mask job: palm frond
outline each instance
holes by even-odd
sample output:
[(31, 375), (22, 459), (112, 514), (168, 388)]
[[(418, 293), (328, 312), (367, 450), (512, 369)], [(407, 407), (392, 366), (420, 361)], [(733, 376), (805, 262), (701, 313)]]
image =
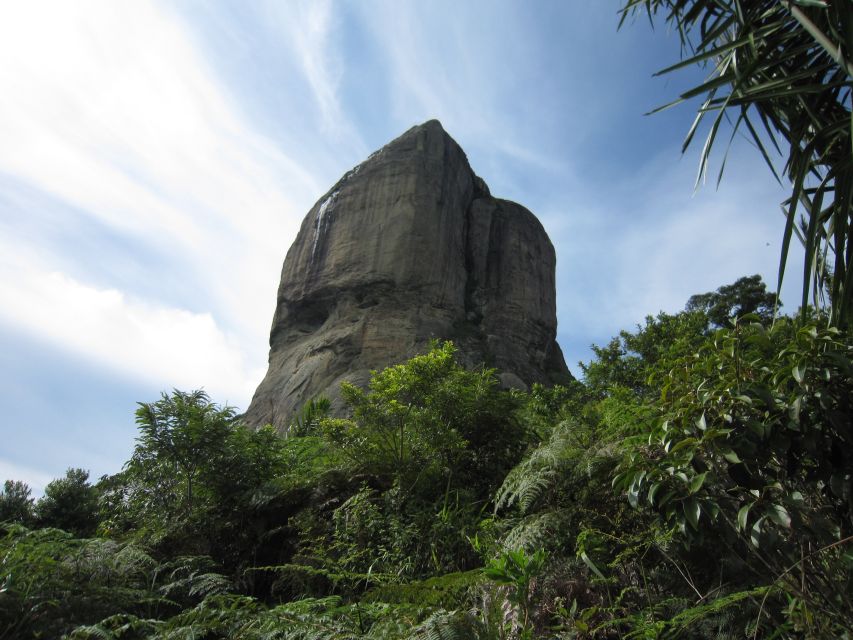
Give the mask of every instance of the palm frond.
[(700, 156), (699, 180), (704, 176), (724, 114), (733, 109), (732, 136), (740, 130), (753, 142), (777, 179), (780, 173), (769, 153), (770, 145), (782, 153), (779, 142), (784, 140), (784, 172), (791, 183), (778, 274), (779, 290), (784, 277), (799, 208), (807, 221), (801, 238), (805, 247), (803, 295), (803, 314), (810, 299), (816, 305), (824, 291), (828, 292), (831, 322), (845, 327), (853, 316), (851, 248), (848, 235), (853, 215), (853, 155), (851, 151), (851, 91), (853, 75), (853, 4), (846, 2), (771, 0), (748, 1), (744, 0), (627, 0), (622, 8), (620, 26), (628, 16), (644, 10), (651, 21), (660, 16), (679, 33), (685, 58), (658, 73), (669, 73), (695, 64), (712, 69), (707, 81), (683, 93), (670, 105), (705, 96), (683, 145), (686, 150), (706, 116), (714, 116)]

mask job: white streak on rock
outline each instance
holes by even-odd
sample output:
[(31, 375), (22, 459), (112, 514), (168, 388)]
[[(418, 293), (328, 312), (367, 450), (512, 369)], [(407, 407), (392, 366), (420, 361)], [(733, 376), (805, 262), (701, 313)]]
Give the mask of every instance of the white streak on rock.
[(313, 263), (317, 248), (319, 238), (323, 230), (323, 221), (326, 213), (333, 204), (339, 192), (340, 191), (334, 191), (331, 195), (322, 202), (319, 208), (318, 214), (315, 227), (315, 232), (312, 246), (311, 263)]

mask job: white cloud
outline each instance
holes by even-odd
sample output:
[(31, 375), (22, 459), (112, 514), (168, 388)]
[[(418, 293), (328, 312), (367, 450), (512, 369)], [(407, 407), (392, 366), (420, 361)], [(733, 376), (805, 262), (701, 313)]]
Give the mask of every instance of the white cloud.
[(57, 272), (14, 273), (4, 268), (0, 285), (0, 317), (9, 322), (101, 366), (146, 380), (165, 388), (175, 387), (185, 389), (204, 387), (216, 398), (245, 407), (263, 371), (248, 368), (241, 345), (222, 330), (211, 315), (156, 305), (130, 297), (116, 290), (91, 288)]
[[(155, 2), (118, 3), (102, 1), (66, 3), (7, 3), (2, 7), (0, 37), (0, 177), (48, 195), (81, 213), (84, 227), (74, 231), (85, 234), (86, 218), (137, 243), (157, 247), (160, 253), (180, 257), (187, 272), (166, 274), (153, 260), (135, 271), (147, 280), (183, 280), (200, 294), (217, 323), (244, 341), (254, 363), (262, 364), (281, 260), (304, 214), (322, 189), (313, 178), (277, 146), (256, 132), (199, 54), (183, 21)], [(99, 303), (88, 312), (86, 328), (105, 327), (107, 317), (129, 323), (153, 321), (145, 340), (154, 341), (150, 331), (200, 331), (193, 344), (204, 334), (221, 348), (224, 342), (202, 313), (186, 315), (155, 300), (143, 301), (133, 298), (134, 283), (116, 283), (118, 302), (104, 289), (71, 280), (83, 296), (88, 290)], [(41, 285), (28, 295), (29, 309), (61, 309), (67, 301), (55, 281), (44, 279), (44, 273), (74, 262), (75, 243), (69, 241), (59, 257), (30, 236), (18, 235), (18, 221), (47, 216), (47, 212), (26, 208), (0, 211), (7, 243), (16, 247), (15, 274), (17, 282)], [(37, 327), (58, 338), (56, 329), (31, 322), (21, 310), (14, 314), (31, 329)], [(211, 373), (202, 381), (231, 388), (232, 382), (215, 383)], [(123, 365), (132, 371), (138, 364), (129, 360)], [(11, 266), (12, 257), (4, 255), (1, 261)], [(99, 322), (94, 313), (106, 314)]]

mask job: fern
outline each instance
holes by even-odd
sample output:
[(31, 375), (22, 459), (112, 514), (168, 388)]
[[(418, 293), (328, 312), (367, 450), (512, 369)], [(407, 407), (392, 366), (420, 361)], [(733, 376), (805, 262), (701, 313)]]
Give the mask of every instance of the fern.
[(518, 505), (522, 513), (528, 513), (542, 496), (555, 485), (568, 466), (573, 464), (580, 456), (577, 452), (578, 447), (577, 436), (574, 432), (576, 425), (570, 421), (564, 421), (555, 427), (548, 440), (535, 449), (523, 460), (511, 470), (498, 490), (495, 499), (495, 512)]
[(571, 520), (571, 510), (555, 508), (522, 518), (506, 533), (501, 542), (505, 550), (522, 548), (529, 551), (553, 547), (555, 542), (568, 531)]
[(122, 640), (131, 640), (147, 638), (154, 636), (163, 623), (158, 620), (143, 619), (132, 615), (124, 614), (118, 614), (109, 617), (94, 625), (81, 626), (77, 628), (67, 636), (69, 640), (111, 640), (120, 638)]
[(449, 611), (439, 610), (430, 615), (425, 621), (412, 630), (410, 638), (420, 640), (474, 640), (485, 637), (485, 628), (476, 617), (469, 613), (462, 613), (455, 611)]
[(212, 595), (221, 595), (229, 592), (231, 588), (231, 583), (226, 577), (219, 573), (211, 570), (215, 567), (214, 561), (207, 556), (181, 556), (163, 566), (162, 570), (167, 574), (168, 581), (159, 588), (159, 592), (164, 596), (194, 599), (199, 596), (203, 598)]

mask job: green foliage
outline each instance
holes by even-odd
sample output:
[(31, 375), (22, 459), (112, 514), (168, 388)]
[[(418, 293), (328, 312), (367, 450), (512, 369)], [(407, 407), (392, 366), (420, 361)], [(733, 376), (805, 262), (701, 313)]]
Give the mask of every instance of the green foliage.
[(481, 568), (463, 572), (446, 573), (425, 579), (401, 584), (379, 585), (366, 593), (362, 601), (371, 602), (377, 601), (395, 604), (412, 604), (449, 610), (464, 610), (470, 608), (478, 588), (482, 585), (484, 576)]
[(34, 517), (34, 507), (30, 489), (28, 485), (20, 481), (6, 480), (0, 495), (0, 523), (15, 523), (29, 525)]
[[(541, 612), (550, 610), (553, 623), (570, 637), (723, 637), (775, 628), (782, 636), (800, 629), (819, 637), (834, 637), (842, 626), (851, 577), (845, 558), (850, 504), (836, 498), (846, 495), (841, 479), (850, 479), (847, 458), (850, 416), (849, 339), (839, 333), (812, 328), (799, 333), (795, 322), (782, 318), (770, 329), (758, 315), (747, 316), (731, 331), (709, 332), (711, 304), (693, 302), (693, 308), (676, 315), (661, 314), (633, 333), (625, 332), (587, 366), (586, 389), (561, 394), (562, 408), (553, 407), (541, 394), (532, 394), (524, 413), (538, 419), (550, 414), (556, 426), (536, 429), (544, 438), (507, 477), (495, 497), (499, 517), (493, 525), (506, 548), (549, 549), (551, 559), (546, 576), (537, 585), (537, 633), (545, 623)], [(756, 504), (744, 513), (751, 528), (762, 515), (760, 549), (752, 548), (749, 534), (728, 526), (745, 502)], [(758, 422), (771, 424), (779, 439), (755, 438)], [(607, 489), (615, 475), (615, 487), (629, 498), (620, 506)], [(808, 515), (790, 505), (779, 497), (784, 493), (809, 507)], [(748, 279), (717, 291), (750, 290)], [(760, 478), (739, 487), (729, 472), (743, 481), (744, 472)], [(676, 439), (675, 406), (685, 414), (676, 422), (686, 433)], [(817, 420), (820, 435), (805, 428), (805, 420)], [(729, 431), (733, 423), (742, 425), (739, 440)], [(713, 442), (720, 448), (709, 452), (701, 448)], [(822, 613), (832, 605), (835, 617)], [(830, 604), (821, 593), (834, 595)], [(831, 492), (832, 477), (839, 493)]]
[[(344, 389), (352, 419), (329, 419), (324, 401), (310, 401), (284, 439), (269, 428), (252, 431), (201, 392), (164, 394), (158, 402), (139, 405), (140, 436), (133, 458), (121, 473), (90, 486), (85, 471), (75, 470), (50, 485), (38, 508), (42, 520), (80, 533), (93, 528), (74, 522), (99, 497), (99, 539), (76, 538), (55, 528), (32, 531), (8, 522), (0, 546), (0, 638), (326, 638), (639, 638), (846, 637), (853, 593), (851, 416), (853, 345), (849, 334), (780, 318), (768, 325), (769, 303), (761, 280), (747, 278), (690, 300), (686, 312), (649, 317), (634, 332), (623, 332), (584, 367), (587, 379), (552, 388), (534, 385), (530, 393), (499, 391), (491, 371), (466, 371), (456, 363), (449, 343), (374, 376), (368, 390)], [(33, 509), (27, 486), (7, 482), (0, 507), (20, 521)], [(765, 314), (741, 317), (728, 329), (712, 329), (751, 307)]]
[[(324, 588), (340, 588), (340, 576), (352, 576), (355, 584), (368, 574), (398, 581), (420, 577), (436, 572), (467, 570), (479, 561), (467, 541), (474, 533), (481, 512), (497, 479), (521, 454), (524, 433), (511, 413), (517, 401), (506, 392), (499, 391), (492, 371), (469, 372), (456, 363), (454, 346), (447, 343), (409, 361), (374, 375), (367, 392), (346, 384), (342, 392), (354, 415), (351, 420), (325, 418), (321, 423), (325, 443), (313, 441), (314, 450), (325, 462), (311, 471), (319, 457), (309, 457), (309, 471), (318, 479), (331, 473), (329, 466), (340, 468), (350, 479), (330, 501), (302, 512), (297, 519), (300, 542), (294, 565), (302, 565), (311, 585), (308, 594), (323, 586), (316, 573), (322, 567), (334, 580)], [(310, 439), (294, 438), (294, 447), (308, 446)]]
[(731, 330), (720, 330), (698, 355), (690, 356), (667, 377), (659, 425), (628, 444), (627, 455), (613, 484), (625, 491), (632, 506), (653, 506), (666, 524), (676, 527), (691, 545), (710, 537), (739, 550), (751, 570), (804, 604), (831, 629), (842, 629), (853, 614), (853, 603), (848, 595), (853, 584), (842, 558), (853, 524), (851, 485), (853, 470), (851, 419), (853, 391), (853, 341), (837, 330), (805, 326), (794, 331), (790, 321), (780, 322), (770, 330), (747, 316)]
[[(850, 82), (853, 75), (853, 4), (820, 0), (764, 1), (729, 0), (625, 0), (622, 18), (644, 9), (650, 19), (660, 13), (680, 38), (687, 57), (660, 74), (697, 64), (710, 70), (709, 76), (701, 85), (683, 93), (675, 103), (702, 96), (702, 105), (683, 145), (686, 149), (705, 116), (712, 120), (700, 160), (700, 178), (704, 177), (710, 153), (723, 122), (732, 123), (732, 139), (740, 128), (754, 142), (774, 175), (778, 175), (768, 149), (771, 145), (786, 158), (784, 170), (791, 184), (791, 197), (784, 203), (787, 219), (780, 262), (779, 281), (780, 288), (792, 237), (795, 232), (805, 245), (803, 306), (805, 310), (810, 287), (816, 304), (825, 286), (829, 293), (833, 324), (846, 327), (853, 313), (853, 275), (848, 231), (853, 221), (853, 166), (851, 150)], [(798, 229), (797, 212), (804, 212)], [(778, 142), (788, 145), (783, 153)]]
[[(455, 347), (447, 342), (427, 353), (373, 375), (367, 393), (350, 384), (342, 384), (342, 394), (353, 414), (352, 420), (327, 420), (323, 422), (324, 433), (350, 461), (355, 469), (393, 479), (406, 494), (422, 492), (434, 496), (447, 485), (474, 487), (485, 493), (495, 485), (510, 466), (516, 462), (524, 447), (524, 431), (513, 418), (514, 401), (510, 395), (499, 390), (493, 370), (467, 371), (455, 361)], [(449, 477), (448, 484), (437, 479)]]
[(321, 396), (322, 397), (314, 398), (305, 403), (300, 412), (293, 420), (289, 426), (287, 432), (288, 436), (301, 437), (313, 435), (319, 430), (320, 421), (328, 416), (331, 409), (331, 403), (329, 399)]
[[(448, 493), (445, 498), (434, 502), (414, 499), (402, 493), (396, 485), (382, 490), (365, 485), (341, 502), (329, 514), (313, 511), (306, 512), (299, 538), (303, 541), (296, 559), (306, 567), (305, 572), (310, 581), (302, 587), (302, 593), (328, 593), (330, 588), (337, 590), (343, 585), (376, 584), (377, 580), (397, 583), (442, 572), (465, 571), (478, 564), (478, 559), (467, 539), (474, 535), (481, 512), (469, 495), (459, 491)], [(320, 568), (329, 580), (315, 580)]]
[(327, 512), (304, 516), (300, 561), (313, 567), (333, 565), (336, 574), (395, 576), (397, 581), (450, 571), (463, 571), (477, 565), (478, 559), (467, 540), (474, 535), (479, 518), (504, 474), (520, 457), (526, 442), (526, 433), (513, 415), (519, 399), (499, 389), (493, 370), (467, 371), (456, 362), (454, 345), (446, 343), (399, 365), (374, 374), (366, 392), (351, 385), (343, 385), (343, 396), (352, 411), (352, 419), (326, 419), (321, 422), (324, 436), (338, 457), (346, 460), (345, 471), (359, 484), (357, 489), (337, 498), (340, 502)]
[(207, 464), (213, 459), (221, 459), (226, 438), (235, 420), (235, 411), (229, 407), (222, 408), (212, 403), (205, 392), (198, 390), (188, 393), (174, 390), (171, 396), (163, 393), (160, 400), (152, 403), (141, 403), (135, 414), (140, 433), (131, 464), (153, 479), (153, 483), (161, 490), (160, 497), (167, 512), (174, 513), (193, 509), (194, 489)]
[(77, 625), (93, 623), (105, 617), (121, 614), (149, 616), (176, 611), (183, 604), (193, 603), (191, 597), (183, 598), (181, 592), (192, 595), (201, 595), (205, 590), (197, 581), (183, 582), (179, 588), (174, 584), (180, 559), (163, 566), (144, 550), (136, 545), (97, 539), (77, 539), (65, 532), (55, 529), (28, 530), (14, 525), (0, 541), (0, 638), (58, 637)]
[(270, 608), (250, 596), (210, 596), (199, 604), (165, 620), (145, 619), (134, 616), (113, 616), (93, 625), (79, 627), (69, 636), (70, 640), (88, 640), (121, 638), (163, 640), (178, 638), (239, 638), (245, 640), (301, 640), (410, 639), (475, 639), (479, 637), (479, 624), (470, 616), (451, 611), (431, 610), (412, 605), (394, 605), (378, 602), (361, 604), (345, 602), (338, 596), (297, 600)]
[(38, 525), (42, 527), (63, 529), (79, 537), (86, 537), (94, 534), (99, 522), (98, 490), (88, 482), (89, 472), (78, 468), (69, 468), (64, 478), (51, 481), (45, 488), (44, 496), (36, 504), (35, 511)]
[(104, 516), (102, 532), (114, 535), (130, 531), (139, 540), (169, 549), (171, 553), (210, 555), (234, 569), (248, 562), (267, 535), (264, 529), (276, 518), (269, 512), (273, 481), (284, 474), (288, 461), (284, 451), (284, 442), (271, 427), (253, 430), (238, 423), (232, 408), (216, 406), (201, 390), (190, 393), (176, 391), (154, 403), (142, 403), (137, 413), (140, 434), (132, 458), (121, 473), (100, 483)]
[(669, 370), (680, 356), (693, 350), (704, 340), (704, 333), (709, 320), (703, 312), (693, 310), (672, 315), (662, 312), (655, 317), (647, 316), (643, 326), (638, 326), (636, 332), (632, 333), (624, 330), (605, 347), (591, 346), (596, 358), (588, 364), (581, 363), (586, 385), (592, 394), (598, 397), (610, 396), (615, 388), (623, 388), (641, 396), (653, 399), (659, 392), (654, 380), (655, 374)]

